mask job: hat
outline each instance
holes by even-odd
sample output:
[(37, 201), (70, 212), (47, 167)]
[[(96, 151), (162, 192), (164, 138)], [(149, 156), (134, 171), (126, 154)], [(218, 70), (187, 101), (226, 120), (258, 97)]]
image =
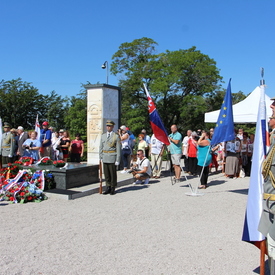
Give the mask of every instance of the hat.
[(62, 129), (60, 129), (59, 132), (64, 132), (64, 130)]
[(271, 98), (269, 99), (271, 100), (275, 100), (275, 97)]
[(106, 126), (114, 126), (115, 124), (113, 121), (109, 120), (106, 121)]
[(23, 131), (25, 129), (21, 126), (17, 126), (19, 127), (16, 129)]
[(4, 123), (4, 128), (11, 128), (11, 125), (9, 123), (5, 122)]
[(45, 121), (41, 124), (44, 126), (48, 126), (50, 124), (46, 121)]
[(125, 125), (123, 125), (119, 128), (122, 130), (126, 131), (127, 130)]

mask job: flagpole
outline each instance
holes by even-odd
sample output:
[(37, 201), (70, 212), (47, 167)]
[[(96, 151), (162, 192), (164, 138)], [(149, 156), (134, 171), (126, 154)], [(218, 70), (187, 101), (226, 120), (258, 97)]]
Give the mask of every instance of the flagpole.
[[(192, 188), (191, 184), (189, 184), (190, 190), (191, 188), (191, 193), (187, 192), (188, 193), (184, 193), (189, 196), (203, 196), (205, 193), (198, 192), (198, 188), (199, 184), (196, 185), (195, 189)], [(206, 161), (210, 151), (210, 146), (209, 144), (209, 149), (207, 151), (206, 158), (205, 156), (203, 167), (201, 173), (199, 177), (199, 181), (201, 179), (202, 175), (205, 165)]]
[(266, 241), (264, 240), (263, 239), (260, 243), (260, 275), (264, 275), (265, 273), (265, 262), (266, 246)]

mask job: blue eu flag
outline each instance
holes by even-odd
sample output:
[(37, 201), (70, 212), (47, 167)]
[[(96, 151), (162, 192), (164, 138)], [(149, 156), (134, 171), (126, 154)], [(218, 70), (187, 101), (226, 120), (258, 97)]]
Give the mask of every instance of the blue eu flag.
[(231, 79), (230, 78), (226, 93), (224, 98), (216, 125), (213, 136), (211, 142), (212, 145), (227, 141), (232, 140), (235, 138), (234, 127), (233, 115), (232, 106), (231, 83)]

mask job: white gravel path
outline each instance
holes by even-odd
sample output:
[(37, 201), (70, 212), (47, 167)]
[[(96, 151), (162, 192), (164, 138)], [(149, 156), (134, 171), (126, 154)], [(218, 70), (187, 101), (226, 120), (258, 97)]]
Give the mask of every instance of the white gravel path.
[[(158, 180), (151, 180), (149, 186), (125, 186), (118, 189), (116, 195), (93, 195), (70, 201), (50, 199), (41, 203), (13, 204), (0, 203), (1, 219), (1, 247), (0, 274), (123, 274), (232, 274), (259, 274), (259, 250), (252, 245), (241, 241), (249, 180), (248, 178), (234, 180), (225, 178), (222, 174), (214, 174), (209, 177), (210, 187), (202, 191), (206, 194), (201, 197), (191, 197), (184, 194), (189, 191), (185, 181), (172, 185), (169, 177)], [(188, 181), (194, 184), (199, 180), (195, 178)]]

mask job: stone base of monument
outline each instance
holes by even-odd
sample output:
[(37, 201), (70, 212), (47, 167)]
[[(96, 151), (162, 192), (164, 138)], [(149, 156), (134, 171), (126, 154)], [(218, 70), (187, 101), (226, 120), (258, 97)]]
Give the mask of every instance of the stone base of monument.
[(99, 180), (99, 165), (95, 165), (76, 163), (68, 163), (67, 167), (65, 168), (56, 168), (50, 169), (54, 177), (56, 184), (56, 189), (66, 190), (72, 188), (98, 182)]
[[(93, 183), (79, 185), (65, 190), (63, 189), (54, 189), (45, 191), (45, 194), (50, 198), (63, 199), (68, 200), (75, 199), (94, 194), (99, 194), (99, 189), (100, 185), (99, 180), (98, 178), (97, 181)], [(125, 173), (127, 174), (121, 174), (119, 170), (117, 173), (118, 179), (118, 183), (117, 188), (119, 188), (123, 186), (130, 185), (134, 182), (134, 180), (131, 174)], [(102, 188), (103, 186), (103, 191), (104, 193), (106, 187), (105, 185), (104, 174), (103, 175), (103, 181)]]

